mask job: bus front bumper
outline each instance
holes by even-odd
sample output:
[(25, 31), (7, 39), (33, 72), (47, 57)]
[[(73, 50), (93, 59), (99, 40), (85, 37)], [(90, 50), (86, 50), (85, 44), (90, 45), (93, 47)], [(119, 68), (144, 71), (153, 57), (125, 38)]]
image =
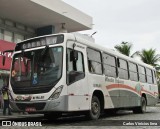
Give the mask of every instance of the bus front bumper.
[(24, 111), (29, 112), (42, 112), (57, 111), (68, 111), (68, 103), (67, 105), (68, 100), (68, 96), (61, 96), (57, 99), (51, 100), (45, 100), (41, 101), (43, 100), (37, 101), (10, 101), (11, 109), (16, 112), (20, 112)]

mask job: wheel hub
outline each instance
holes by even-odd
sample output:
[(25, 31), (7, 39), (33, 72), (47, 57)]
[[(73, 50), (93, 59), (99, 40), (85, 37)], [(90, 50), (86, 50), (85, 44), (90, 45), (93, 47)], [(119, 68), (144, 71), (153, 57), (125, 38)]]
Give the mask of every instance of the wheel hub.
[(95, 102), (93, 102), (92, 105), (92, 112), (95, 114), (97, 114), (99, 110), (99, 107), (97, 103)]

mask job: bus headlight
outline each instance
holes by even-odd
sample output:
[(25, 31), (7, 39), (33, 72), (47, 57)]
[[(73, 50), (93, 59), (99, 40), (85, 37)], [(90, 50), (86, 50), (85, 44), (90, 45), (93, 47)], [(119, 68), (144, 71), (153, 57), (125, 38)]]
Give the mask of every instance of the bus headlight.
[(63, 87), (64, 86), (59, 86), (53, 93), (50, 97), (49, 99), (51, 100), (56, 99), (57, 99), (62, 91)]

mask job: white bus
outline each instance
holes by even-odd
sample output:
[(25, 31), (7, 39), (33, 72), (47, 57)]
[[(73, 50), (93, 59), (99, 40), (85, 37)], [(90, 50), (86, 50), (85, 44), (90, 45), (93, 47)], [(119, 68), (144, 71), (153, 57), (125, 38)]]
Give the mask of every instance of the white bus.
[(23, 111), (37, 113), (43, 113), (45, 117), (53, 119), (58, 117), (63, 113), (75, 113), (77, 112), (84, 113), (91, 119), (98, 119), (101, 113), (106, 109), (131, 109), (135, 113), (145, 113), (147, 105), (156, 105), (158, 98), (158, 89), (156, 79), (156, 72), (153, 67), (123, 55), (113, 50), (98, 46), (91, 40), (79, 35), (70, 33), (66, 33), (64, 34), (55, 34), (33, 38), (22, 42), (18, 43), (14, 51), (11, 70), (10, 83), (9, 87), (11, 92), (11, 105), (14, 111)]

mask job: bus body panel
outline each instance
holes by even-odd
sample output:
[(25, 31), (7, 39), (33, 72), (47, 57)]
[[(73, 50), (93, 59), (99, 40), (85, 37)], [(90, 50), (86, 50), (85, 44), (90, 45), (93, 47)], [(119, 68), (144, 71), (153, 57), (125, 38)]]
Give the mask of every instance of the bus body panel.
[(121, 103), (120, 107), (129, 107), (140, 106), (140, 99), (141, 97), (139, 93), (136, 89), (136, 87), (138, 83), (130, 80), (119, 79), (120, 96), (120, 103)]
[[(127, 62), (131, 61), (139, 65), (139, 64), (154, 71), (156, 70), (150, 66), (140, 62), (138, 63), (134, 60), (121, 54), (115, 52), (108, 49), (104, 49), (104, 48), (97, 45), (82, 38), (77, 37), (73, 34), (64, 34), (64, 43), (60, 44), (49, 45), (49, 47), (62, 46), (63, 48), (63, 61), (62, 76), (58, 82), (50, 91), (45, 93), (29, 94), (15, 94), (12, 89), (11, 82), (10, 87), (12, 97), (11, 99), (11, 103), (13, 110), (18, 111), (28, 111), (25, 109), (30, 108), (32, 109), (33, 107), (37, 108), (35, 112), (59, 112), (82, 111), (91, 110), (91, 101), (95, 91), (99, 91), (103, 94), (104, 102), (104, 109), (123, 108), (129, 108), (141, 106), (141, 98), (143, 94), (146, 97), (147, 105), (156, 105), (158, 98), (158, 88), (156, 84), (143, 83), (139, 81), (132, 81), (129, 79), (122, 79), (118, 77), (112, 77), (104, 75), (104, 68), (102, 68), (102, 74), (97, 74), (89, 72), (88, 63), (88, 58), (87, 47), (99, 51), (102, 55), (104, 52), (116, 57), (116, 58), (121, 58), (127, 61)], [(85, 76), (71, 83), (68, 83), (70, 73), (69, 73), (68, 69), (70, 69), (67, 63), (69, 59), (68, 51), (69, 52), (75, 50), (83, 57), (82, 60), (84, 68), (83, 74), (81, 74)], [(54, 99), (50, 99), (51, 96), (56, 90), (59, 86), (64, 86), (58, 98)], [(31, 100), (17, 100), (17, 98), (26, 98), (31, 95)], [(75, 79), (77, 77), (71, 76)], [(103, 64), (103, 58), (102, 60), (102, 66)], [(76, 66), (79, 67), (81, 66)]]
[[(88, 76), (86, 70), (86, 46), (83, 45), (74, 41), (67, 41), (67, 48), (65, 49), (73, 49), (74, 46), (74, 51), (78, 51), (80, 55), (81, 52), (83, 59), (82, 58), (83, 62), (83, 65), (85, 73), (84, 77), (83, 78), (72, 83), (68, 84), (67, 88), (69, 89), (67, 89), (68, 95), (68, 111), (78, 111), (89, 110), (89, 103), (90, 105), (89, 99), (90, 95), (89, 97), (89, 87), (87, 82), (88, 80)], [(69, 65), (68, 67), (70, 67)]]

